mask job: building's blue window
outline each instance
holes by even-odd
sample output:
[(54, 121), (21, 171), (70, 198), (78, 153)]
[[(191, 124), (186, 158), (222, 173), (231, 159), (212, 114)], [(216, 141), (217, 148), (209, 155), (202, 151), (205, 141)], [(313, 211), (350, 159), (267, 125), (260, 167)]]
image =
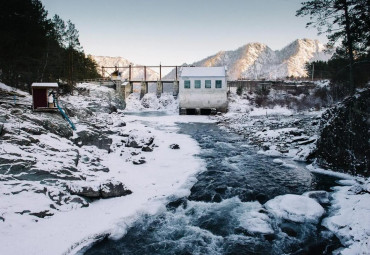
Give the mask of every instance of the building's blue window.
[(222, 80), (216, 80), (215, 88), (222, 88)]
[(185, 80), (184, 83), (184, 88), (186, 89), (190, 89), (190, 80)]
[(205, 88), (211, 88), (211, 80), (205, 80)]
[(194, 87), (197, 88), (201, 88), (201, 80), (195, 80), (194, 83)]

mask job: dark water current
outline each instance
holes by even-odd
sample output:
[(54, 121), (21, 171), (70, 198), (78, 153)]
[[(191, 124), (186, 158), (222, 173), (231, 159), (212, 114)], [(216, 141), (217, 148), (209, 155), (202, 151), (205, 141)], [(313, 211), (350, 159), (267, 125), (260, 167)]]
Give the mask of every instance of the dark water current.
[(96, 243), (85, 252), (86, 255), (109, 254), (127, 254), (131, 255), (158, 254), (269, 254), (331, 254), (333, 250), (340, 247), (338, 240), (318, 224), (306, 223), (298, 223), (279, 219), (268, 213), (263, 204), (267, 201), (279, 195), (288, 194), (301, 194), (307, 191), (316, 190), (323, 190), (330, 191), (330, 187), (334, 185), (335, 178), (311, 173), (305, 168), (305, 164), (293, 163), (295, 167), (279, 165), (273, 162), (273, 158), (257, 154), (254, 148), (247, 145), (241, 137), (222, 130), (215, 124), (191, 123), (193, 124), (179, 124), (182, 133), (190, 135), (199, 143), (201, 150), (199, 156), (207, 162), (207, 170), (197, 175), (198, 180), (192, 188), (190, 196), (167, 204), (167, 211), (155, 216), (146, 216), (137, 221), (120, 240), (112, 240), (106, 238)]

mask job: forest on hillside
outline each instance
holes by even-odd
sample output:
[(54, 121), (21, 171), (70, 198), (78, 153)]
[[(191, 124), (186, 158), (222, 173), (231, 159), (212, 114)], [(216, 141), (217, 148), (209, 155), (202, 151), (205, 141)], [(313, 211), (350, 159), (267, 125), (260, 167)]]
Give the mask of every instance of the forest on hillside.
[(48, 18), (48, 13), (45, 9), (40, 0), (11, 0), (11, 1), (0, 1), (0, 81), (14, 87), (25, 89), (29, 89), (32, 82), (57, 82), (64, 87), (65, 92), (72, 89), (76, 82), (84, 78), (92, 78), (99, 77), (94, 60), (85, 54), (79, 40), (79, 32), (73, 23), (69, 20), (66, 22), (57, 15), (52, 18)]

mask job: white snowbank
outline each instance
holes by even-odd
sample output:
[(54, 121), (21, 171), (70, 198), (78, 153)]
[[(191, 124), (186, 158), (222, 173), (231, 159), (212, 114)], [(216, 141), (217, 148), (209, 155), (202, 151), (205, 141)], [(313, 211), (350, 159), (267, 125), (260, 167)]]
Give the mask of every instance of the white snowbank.
[(347, 186), (335, 187), (334, 192), (332, 195), (333, 199), (331, 208), (333, 210), (329, 216), (323, 220), (323, 225), (333, 232), (339, 238), (341, 242), (346, 248), (339, 253), (344, 255), (361, 254), (370, 254), (370, 180), (364, 181), (359, 180), (364, 184), (356, 184), (352, 186)]
[(325, 211), (322, 206), (313, 199), (303, 196), (290, 194), (278, 196), (264, 204), (267, 210), (277, 216), (277, 217), (296, 222), (301, 222), (299, 223), (308, 222), (317, 223)]

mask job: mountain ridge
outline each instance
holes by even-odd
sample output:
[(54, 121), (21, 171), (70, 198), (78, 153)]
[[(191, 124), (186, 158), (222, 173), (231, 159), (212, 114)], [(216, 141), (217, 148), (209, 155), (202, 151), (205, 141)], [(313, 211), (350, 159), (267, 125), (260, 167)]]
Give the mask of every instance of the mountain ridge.
[[(243, 79), (277, 79), (289, 77), (307, 77), (307, 73), (305, 69), (305, 63), (320, 60), (327, 61), (333, 54), (325, 51), (326, 47), (317, 40), (307, 39), (297, 39), (279, 50), (273, 50), (265, 44), (258, 42), (254, 42), (248, 43), (234, 50), (224, 51), (220, 51), (215, 54), (193, 63), (190, 65), (207, 67), (216, 66), (227, 66), (228, 70), (228, 76), (230, 80)], [(99, 66), (110, 64), (114, 64), (110, 66), (128, 66), (131, 62), (121, 57), (112, 57), (92, 56)], [(149, 76), (155, 80), (160, 77), (158, 73), (148, 68), (147, 71)], [(132, 76), (143, 76), (142, 71), (136, 69), (137, 73)], [(174, 77), (173, 70), (163, 78)], [(110, 58), (111, 63), (107, 59)]]

